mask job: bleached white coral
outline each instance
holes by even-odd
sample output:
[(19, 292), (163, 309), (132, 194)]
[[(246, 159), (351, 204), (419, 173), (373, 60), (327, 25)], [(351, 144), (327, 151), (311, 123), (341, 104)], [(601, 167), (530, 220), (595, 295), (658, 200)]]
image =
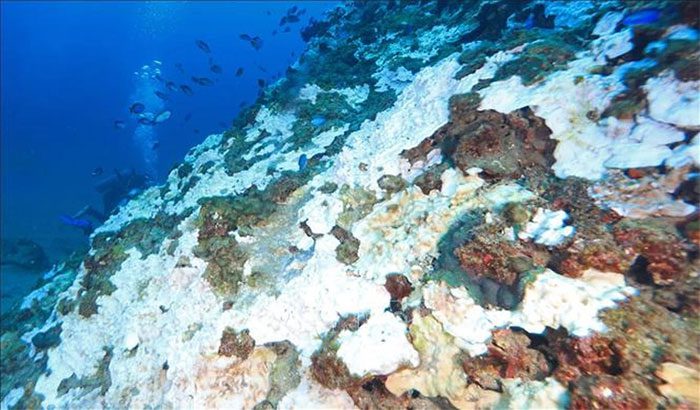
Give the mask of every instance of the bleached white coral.
[(568, 216), (564, 210), (552, 211), (539, 208), (531, 221), (526, 224), (523, 230), (518, 233), (519, 239), (533, 240), (537, 243), (547, 246), (556, 246), (560, 244), (575, 233), (575, 228), (570, 225), (565, 225)]
[(383, 312), (371, 316), (355, 333), (345, 330), (341, 332), (338, 338), (340, 345), (337, 354), (346, 364), (351, 373), (360, 377), (370, 374), (386, 375), (393, 372), (404, 364), (415, 368), (419, 363), (418, 354), (408, 340), (406, 335), (407, 331), (405, 323), (390, 312)]
[(548, 269), (537, 275), (534, 281), (527, 286), (523, 300), (516, 310), (486, 309), (477, 304), (463, 288), (448, 289), (446, 285), (430, 284), (424, 288), (423, 293), (425, 304), (442, 324), (446, 332), (454, 336), (458, 345), (474, 356), (486, 353), (486, 344), (491, 336), (491, 330), (508, 326), (519, 326), (531, 333), (542, 333), (547, 326), (554, 328), (564, 327), (577, 336), (584, 336), (593, 331), (605, 331), (605, 326), (597, 317), (600, 310), (614, 306), (616, 302), (622, 300), (635, 293), (634, 289), (625, 285), (623, 275), (612, 273), (604, 273), (589, 269), (578, 279), (567, 278)]
[(695, 81), (683, 82), (676, 79), (671, 71), (665, 71), (660, 76), (649, 79), (643, 87), (647, 94), (647, 98), (649, 105), (649, 113), (652, 118), (658, 121), (672, 124), (683, 127), (700, 127), (700, 80)]

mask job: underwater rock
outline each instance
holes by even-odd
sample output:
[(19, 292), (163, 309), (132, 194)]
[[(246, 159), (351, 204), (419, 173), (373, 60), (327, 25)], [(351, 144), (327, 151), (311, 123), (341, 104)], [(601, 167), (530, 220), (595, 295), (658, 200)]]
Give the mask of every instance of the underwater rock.
[(2, 239), (1, 261), (2, 265), (13, 265), (22, 269), (26, 269), (32, 271), (41, 271), (49, 268), (49, 260), (42, 247), (35, 242), (28, 239)]

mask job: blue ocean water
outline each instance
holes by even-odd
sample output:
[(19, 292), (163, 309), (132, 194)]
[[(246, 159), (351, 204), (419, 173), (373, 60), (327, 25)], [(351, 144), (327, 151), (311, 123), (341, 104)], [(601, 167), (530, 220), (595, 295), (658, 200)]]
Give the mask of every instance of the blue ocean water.
[[(103, 200), (94, 187), (100, 180), (113, 176), (113, 170), (133, 170), (140, 174), (148, 174), (154, 183), (164, 180), (172, 166), (180, 162), (189, 149), (210, 134), (226, 130), (243, 105), (253, 103), (259, 90), (258, 79), (268, 83), (279, 77), (306, 47), (299, 33), (312, 17), (318, 18), (337, 2), (302, 2), (297, 9), (305, 9), (298, 22), (280, 27), (280, 20), (295, 2), (159, 2), (1, 2), (2, 38), (1, 196), (2, 240), (28, 239), (41, 245), (52, 261), (59, 260), (76, 249), (87, 245), (87, 237), (82, 230), (62, 223), (58, 216), (73, 214), (88, 204), (101, 210)], [(171, 110), (172, 117), (157, 125), (139, 125), (137, 116), (128, 111), (135, 101), (144, 102), (147, 111)], [(240, 38), (241, 33), (260, 37), (263, 46), (258, 49)], [(204, 86), (193, 83), (192, 76), (209, 78), (214, 85)], [(139, 76), (145, 71), (154, 74), (156, 68), (160, 70), (160, 79)], [(179, 86), (185, 84), (192, 88), (192, 96), (183, 93)], [(206, 42), (209, 53), (196, 45), (197, 39)], [(153, 93), (158, 89), (169, 98), (163, 101)], [(175, 83), (175, 91), (166, 87), (167, 80)], [(4, 279), (3, 292), (7, 294), (8, 281)], [(243, 75), (235, 76), (242, 67)]]

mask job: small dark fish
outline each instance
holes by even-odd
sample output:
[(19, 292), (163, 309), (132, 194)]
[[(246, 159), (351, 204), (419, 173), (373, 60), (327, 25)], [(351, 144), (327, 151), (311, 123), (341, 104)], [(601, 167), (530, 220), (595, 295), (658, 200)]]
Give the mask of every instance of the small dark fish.
[(298, 16), (294, 15), (290, 15), (288, 16), (287, 17), (287, 22), (290, 23), (295, 23), (300, 21), (300, 19)]
[(210, 66), (210, 71), (214, 72), (212, 73), (220, 74), (223, 72), (222, 67), (216, 64), (214, 64)]
[(193, 95), (193, 90), (187, 85), (180, 85), (180, 90), (185, 94), (189, 96)]
[(177, 91), (177, 85), (173, 82), (172, 81), (168, 81), (166, 84), (166, 88), (171, 91)]
[(165, 82), (165, 80), (159, 75), (161, 74), (157, 74), (152, 78), (154, 78), (158, 81), (161, 82)]
[(206, 77), (198, 77), (192, 76), (191, 78), (193, 82), (199, 85), (204, 86), (210, 86), (214, 84), (212, 80)]
[(191, 119), (192, 115), (191, 113), (187, 113), (184, 118), (184, 122), (188, 122)]
[(288, 20), (288, 16), (284, 16), (280, 19), (279, 26), (285, 25), (286, 24)]
[(221, 121), (217, 124), (222, 128), (226, 128), (228, 127), (226, 123), (223, 121)]
[(195, 129), (192, 131), (196, 134), (199, 134), (200, 130), (199, 132), (199, 129)]
[(258, 86), (262, 88), (263, 87), (265, 86), (265, 80), (263, 79), (258, 79), (257, 82)]
[(247, 34), (241, 34), (240, 33), (239, 38), (245, 41), (250, 41), (253, 39)]
[(244, 68), (243, 67), (239, 67), (236, 71), (235, 76), (238, 77), (242, 76), (244, 72)]
[(145, 105), (141, 103), (137, 102), (135, 103), (133, 103), (129, 109), (130, 112), (134, 114), (139, 114), (145, 111)]
[(277, 34), (277, 30), (273, 30), (272, 32), (272, 36), (275, 36)]
[(160, 91), (157, 90), (153, 92), (157, 97), (163, 100), (167, 100), (169, 99), (168, 95)]
[(125, 122), (120, 120), (115, 120), (114, 123), (114, 128), (117, 129), (124, 129), (125, 127)]
[(627, 26), (633, 26), (653, 23), (659, 20), (661, 16), (661, 10), (654, 8), (648, 8), (639, 10), (627, 15), (622, 21), (623, 24)]
[(66, 215), (60, 215), (60, 220), (66, 225), (75, 227), (79, 228), (83, 230), (84, 234), (89, 235), (94, 229), (92, 224), (89, 220), (80, 218), (74, 218), (70, 216)]
[(296, 13), (298, 8), (297, 7), (296, 5), (292, 6), (287, 12), (288, 15), (291, 15)]
[(308, 162), (308, 158), (306, 154), (303, 154), (299, 157), (298, 162), (299, 170), (302, 171), (305, 169)]
[(175, 66), (181, 73), (185, 73), (185, 71), (181, 63), (176, 63)]
[(286, 26), (284, 30), (282, 31), (286, 33), (291, 31), (291, 28), (288, 26)]
[(196, 40), (195, 45), (203, 51), (210, 54), (211, 50), (208, 44), (205, 42), (201, 40)]
[(266, 11), (266, 15), (269, 15), (267, 16), (271, 15), (271, 11), (267, 10), (269, 11)]
[(159, 141), (155, 141), (152, 146), (152, 147), (153, 150), (157, 150), (159, 148), (160, 144), (160, 142)]
[(244, 102), (243, 100), (239, 105), (240, 108), (244, 107), (246, 104), (245, 100)]
[(252, 38), (250, 42), (253, 47), (254, 47), (256, 51), (261, 49), (263, 45), (263, 40), (259, 37), (255, 36), (257, 37)]
[(297, 16), (300, 16), (305, 14), (307, 10), (305, 9), (307, 8), (304, 8), (300, 10), (297, 14)]
[(91, 173), (91, 175), (92, 177), (96, 177), (102, 175), (103, 173), (104, 172), (102, 167), (96, 167)]
[(292, 51), (290, 55), (293, 57), (295, 56), (295, 51)]

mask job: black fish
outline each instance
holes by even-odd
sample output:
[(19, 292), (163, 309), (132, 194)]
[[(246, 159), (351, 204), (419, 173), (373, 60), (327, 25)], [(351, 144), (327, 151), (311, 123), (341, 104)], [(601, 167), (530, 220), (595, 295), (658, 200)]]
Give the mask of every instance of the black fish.
[(295, 4), (294, 6), (290, 8), (287, 12), (288, 16), (289, 15), (295, 14), (297, 10), (297, 6)]
[(288, 17), (289, 16), (284, 16), (280, 19), (279, 26), (281, 26), (287, 23)]
[(120, 120), (116, 120), (115, 119), (114, 124), (115, 129), (124, 129), (125, 127), (125, 122)]
[(199, 129), (195, 129), (192, 131), (196, 134), (199, 134), (200, 130), (199, 132)]
[(236, 71), (235, 76), (239, 77), (243, 75), (244, 71), (243, 67), (239, 67)]
[(217, 74), (221, 74), (223, 70), (222, 71), (222, 67), (216, 64), (214, 64), (210, 66), (210, 71), (211, 71)]
[(167, 100), (170, 98), (166, 94), (160, 91), (156, 90), (154, 93), (157, 97), (163, 100)]
[(152, 146), (152, 149), (155, 150), (159, 148), (160, 144), (160, 142), (159, 141), (155, 141)]
[(211, 51), (211, 50), (208, 44), (205, 42), (201, 40), (196, 40), (195, 45), (202, 50), (207, 53), (210, 53)]
[(210, 86), (214, 84), (212, 80), (206, 77), (198, 77), (192, 76), (191, 78), (193, 82), (199, 85), (204, 86)]
[(252, 47), (254, 47), (257, 51), (261, 48), (263, 44), (263, 40), (259, 37), (258, 36), (252, 37), (250, 35), (246, 34), (240, 34), (239, 38), (250, 43)]
[(97, 167), (91, 172), (91, 176), (95, 177), (99, 176), (103, 174), (103, 168), (101, 167)]
[(175, 66), (181, 73), (185, 73), (184, 69), (181, 63), (176, 63)]
[(272, 36), (275, 36), (277, 34), (277, 30), (273, 30), (272, 32)]
[(263, 47), (263, 40), (259, 37), (257, 36), (251, 39), (251, 44), (255, 49), (256, 51)]
[(188, 122), (191, 119), (192, 115), (193, 114), (190, 113), (186, 114), (184, 118), (184, 122)]
[(263, 79), (259, 79), (258, 78), (257, 83), (259, 87), (264, 87), (265, 85), (265, 80)]
[(145, 105), (141, 103), (137, 102), (135, 103), (133, 103), (129, 109), (130, 112), (134, 114), (139, 114), (145, 111)]
[(271, 11), (267, 10), (269, 11), (266, 11), (266, 13), (268, 16), (271, 15)]
[(289, 15), (291, 16), (287, 16), (287, 22), (290, 23), (295, 23), (300, 21), (299, 17), (295, 15)]
[(283, 31), (283, 32), (287, 33), (285, 32), (290, 32), (291, 30), (292, 29), (288, 26), (287, 25)]
[(245, 103), (247, 102), (243, 101), (239, 104), (239, 108), (240, 106), (241, 108), (245, 106), (247, 104)]
[(175, 91), (177, 90), (177, 86), (174, 82), (170, 81), (169, 80), (166, 84), (166, 88), (171, 91)]
[(187, 85), (180, 85), (180, 90), (185, 94), (189, 96), (193, 95), (193, 90)]

